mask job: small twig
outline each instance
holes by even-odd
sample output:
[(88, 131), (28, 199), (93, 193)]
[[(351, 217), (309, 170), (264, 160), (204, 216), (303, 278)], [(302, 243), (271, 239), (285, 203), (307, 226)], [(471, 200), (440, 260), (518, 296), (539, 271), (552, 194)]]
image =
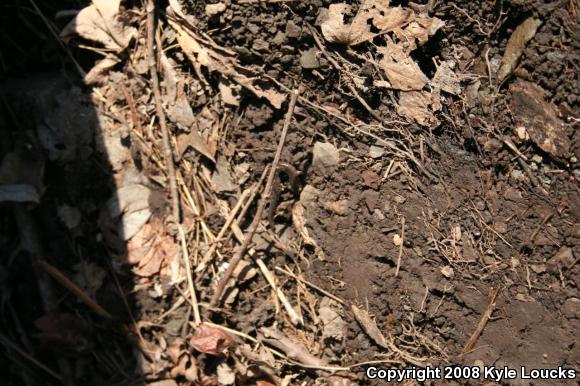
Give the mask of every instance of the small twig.
[(182, 250), (182, 253), (187, 280), (194, 314), (194, 319), (197, 326), (201, 323), (201, 316), (199, 311), (199, 307), (196, 294), (193, 283), (192, 270), (190, 264), (190, 259), (189, 254), (187, 248), (187, 242), (183, 228), (179, 223), (178, 227), (178, 231), (180, 238)]
[(27, 353), (13, 342), (7, 337), (0, 333), (0, 343), (4, 346), (13, 350), (23, 357), (38, 367), (57, 380), (62, 381), (61, 377), (47, 366), (42, 363), (31, 355)]
[(403, 252), (405, 232), (405, 217), (401, 217), (401, 239), (399, 247), (399, 251), (396, 268), (395, 277), (398, 277), (398, 275), (400, 268), (401, 260)]
[(163, 109), (155, 57), (155, 49), (154, 44), (155, 36), (155, 0), (148, 0), (146, 8), (147, 12), (147, 39), (148, 57), (150, 73), (157, 115), (159, 119), (164, 154), (169, 182), (172, 204), (172, 213), (174, 222), (179, 224), (180, 218), (179, 201), (172, 150), (169, 137), (169, 130), (166, 123), (165, 113)]
[(104, 309), (89, 296), (84, 292), (73, 282), (62, 273), (56, 268), (50, 264), (45, 261), (41, 260), (40, 265), (44, 270), (47, 273), (56, 281), (76, 296), (91, 309), (96, 313), (101, 316), (108, 319), (113, 319), (112, 315)]
[(526, 161), (528, 161), (528, 157), (524, 154), (512, 143), (510, 139), (506, 137), (502, 140), (504, 144), (510, 148), (518, 157), (520, 157)]
[(294, 90), (292, 94), (276, 153), (270, 170), (263, 196), (259, 202), (255, 217), (249, 227), (243, 242), (232, 258), (228, 267), (218, 285), (210, 303), (212, 307), (216, 307), (220, 300), (224, 290), (235, 269), (240, 261), (245, 255), (247, 249), (262, 218), (263, 213), (269, 198), (279, 162), (281, 157), (281, 153), (284, 146), (286, 137), (292, 118), (299, 92), (298, 90)]
[(493, 311), (495, 307), (495, 303), (499, 292), (499, 288), (491, 289), (488, 305), (477, 326), (475, 330), (470, 337), (466, 343), (462, 351), (462, 355), (472, 350), (474, 346), (490, 318)]
[(532, 243), (533, 243), (535, 238), (539, 232), (545, 225), (553, 216), (553, 213), (549, 213), (549, 214), (545, 216), (541, 223), (539, 224), (530, 237), (529, 242)]
[(517, 161), (520, 166), (524, 171), (530, 180), (533, 186), (537, 189), (545, 196), (549, 196), (549, 195), (548, 191), (544, 188), (542, 184), (533, 174), (526, 162), (520, 157), (519, 158), (518, 156)]

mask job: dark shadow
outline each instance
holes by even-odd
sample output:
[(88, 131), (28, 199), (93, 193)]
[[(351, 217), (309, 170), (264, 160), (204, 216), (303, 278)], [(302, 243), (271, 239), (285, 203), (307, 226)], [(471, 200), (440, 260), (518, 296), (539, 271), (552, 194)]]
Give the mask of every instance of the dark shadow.
[[(102, 214), (107, 206), (117, 206), (115, 182), (108, 156), (98, 150), (103, 140), (99, 114), (69, 55), (49, 30), (48, 23), (57, 31), (71, 20), (72, 14), (55, 17), (59, 11), (81, 9), (89, 1), (10, 0), (0, 3), (0, 385), (144, 385), (141, 367), (143, 353), (136, 338), (135, 325), (139, 312), (133, 293), (133, 275), (122, 265), (126, 248), (123, 235), (117, 232), (120, 243), (115, 250), (104, 240)], [(64, 279), (55, 280), (59, 274), (69, 279), (112, 317), (102, 314), (67, 287)], [(96, 57), (91, 52), (72, 49), (71, 54), (85, 71), (91, 68)]]

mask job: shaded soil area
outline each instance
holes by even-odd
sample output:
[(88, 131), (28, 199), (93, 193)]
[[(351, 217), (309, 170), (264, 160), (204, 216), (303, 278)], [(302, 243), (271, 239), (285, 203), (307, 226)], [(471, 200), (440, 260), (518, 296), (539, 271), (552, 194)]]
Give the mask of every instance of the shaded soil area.
[[(395, 368), (456, 365), (518, 369), (518, 378), (496, 384), (575, 385), (578, 378), (523, 380), (519, 369), (580, 369), (580, 349), (577, 334), (580, 324), (580, 175), (579, 96), (580, 33), (577, 2), (524, 0), (357, 2), (333, 24), (333, 1), (241, 1), (156, 2), (155, 56), (148, 55), (147, 12), (140, 2), (122, 2), (107, 20), (102, 11), (90, 21), (107, 27), (113, 39), (77, 27), (63, 40), (54, 38), (75, 16), (42, 1), (39, 8), (13, 0), (6, 9), (19, 18), (3, 18), (1, 55), (0, 276), (2, 313), (8, 316), (0, 323), (4, 384), (171, 385), (337, 385), (376, 384), (364, 376), (369, 364)], [(259, 211), (261, 200), (268, 200), (262, 221), (222, 297), (211, 299)], [(289, 94), (294, 88), (300, 92), (270, 191), (259, 190), (272, 166), (283, 128)], [(390, 31), (376, 20), (392, 11), (409, 18)], [(491, 384), (489, 379), (426, 380), (425, 384)], [(373, 15), (356, 31), (358, 13), (366, 4)], [(167, 122), (171, 153), (168, 159), (160, 121)], [(171, 212), (173, 194), (178, 194), (179, 216)], [(151, 78), (152, 67), (162, 78), (159, 86)], [(156, 87), (166, 116), (158, 112)], [(175, 164), (175, 177), (168, 172), (167, 162)]]

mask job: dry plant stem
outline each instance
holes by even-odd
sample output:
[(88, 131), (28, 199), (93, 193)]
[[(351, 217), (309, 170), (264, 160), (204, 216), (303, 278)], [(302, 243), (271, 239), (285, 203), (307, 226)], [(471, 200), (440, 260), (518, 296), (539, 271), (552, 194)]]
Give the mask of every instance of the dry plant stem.
[(201, 323), (201, 316), (199, 311), (199, 307), (196, 294), (193, 283), (192, 272), (190, 264), (189, 254), (187, 248), (187, 243), (185, 233), (181, 224), (178, 224), (178, 230), (180, 238), (182, 250), (182, 254), (184, 262), (184, 266), (186, 273), (189, 291), (190, 293), (192, 306), (194, 314), (194, 320), (197, 325)]
[(289, 316), (291, 321), (293, 325), (298, 326), (305, 325), (303, 320), (292, 306), (281, 289), (276, 283), (275, 277), (273, 273), (269, 270), (261, 258), (256, 258), (255, 260), (259, 268), (269, 284), (284, 307)]
[(279, 267), (274, 268), (278, 271), (283, 273), (293, 278), (297, 281), (314, 289), (333, 300), (343, 305), (346, 305), (345, 301), (317, 286), (312, 283), (298, 277), (294, 274), (288, 270), (286, 270), (280, 267)]
[(234, 208), (230, 212), (227, 217), (225, 222), (209, 249), (204, 255), (195, 270), (196, 272), (200, 272), (204, 271), (208, 264), (211, 260), (218, 246), (219, 241), (220, 242), (231, 225), (243, 204), (245, 204), (247, 198), (250, 194), (250, 190), (245, 190), (240, 196)]
[(529, 168), (526, 162), (520, 157), (516, 158), (520, 166), (528, 176), (533, 186), (537, 189), (545, 196), (549, 196), (549, 194), (547, 190), (543, 187), (541, 182), (535, 177)]
[(179, 224), (180, 218), (179, 213), (179, 201), (172, 150), (169, 137), (169, 130), (166, 123), (166, 119), (161, 100), (161, 95), (159, 81), (156, 64), (154, 43), (155, 37), (155, 0), (148, 0), (147, 5), (147, 43), (149, 67), (157, 115), (159, 120), (161, 132), (164, 156), (166, 164), (171, 196), (173, 221)]
[(491, 289), (490, 295), (490, 299), (487, 308), (479, 322), (475, 330), (470, 337), (466, 343), (462, 351), (462, 355), (470, 351), (471, 351), (478, 339), (490, 318), (493, 311), (495, 307), (495, 303), (499, 292), (499, 288)]
[(224, 290), (235, 269), (240, 261), (245, 255), (248, 246), (251, 242), (261, 220), (266, 205), (269, 201), (270, 194), (276, 173), (277, 167), (281, 157), (281, 153), (284, 146), (287, 133), (291, 122), (297, 99), (299, 94), (298, 90), (294, 90), (292, 94), (278, 146), (269, 174), (263, 196), (260, 201), (254, 218), (248, 229), (247, 234), (243, 242), (234, 255), (231, 260), (227, 270), (218, 285), (210, 303), (212, 308), (217, 306), (220, 300)]

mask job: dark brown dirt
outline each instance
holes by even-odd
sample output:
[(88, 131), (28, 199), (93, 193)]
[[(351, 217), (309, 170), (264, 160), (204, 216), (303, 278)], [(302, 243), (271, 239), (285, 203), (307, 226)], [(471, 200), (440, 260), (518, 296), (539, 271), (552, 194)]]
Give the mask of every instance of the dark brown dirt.
[[(491, 135), (511, 132), (514, 121), (505, 104), (511, 97), (505, 84), (497, 95), (465, 109), (461, 103), (448, 98), (448, 119), (437, 132), (428, 136), (429, 146), (426, 164), (438, 179), (415, 184), (403, 173), (375, 184), (366, 183), (363, 173), (369, 171), (383, 176), (390, 159), (371, 160), (368, 145), (354, 143), (312, 112), (298, 111), (298, 126), (287, 140), (285, 159), (297, 163), (292, 154), (302, 155), (314, 142), (332, 135), (338, 148), (349, 148), (341, 154), (342, 165), (319, 172), (305, 170), (305, 183), (319, 190), (319, 201), (310, 208), (308, 226), (328, 257), (324, 263), (315, 259), (303, 267), (309, 280), (349, 302), (369, 308), (382, 330), (401, 334), (400, 322), (408, 319), (441, 349), (441, 362), (471, 365), (478, 360), (487, 365), (537, 368), (578, 367), (578, 267), (573, 258), (559, 268), (550, 263), (559, 251), (578, 255), (579, 228), (578, 223), (579, 186), (570, 164), (557, 173), (542, 173), (549, 168), (558, 169), (563, 165), (535, 148), (528, 151), (544, 156), (539, 177), (551, 193), (544, 197), (526, 177), (520, 177), (513, 153)], [(448, 57), (458, 54), (457, 47), (463, 46), (466, 66), (487, 77), (484, 58), (486, 51), (492, 64), (499, 61), (510, 33), (526, 17), (537, 14), (544, 20), (535, 40), (526, 49), (518, 76), (540, 85), (547, 91), (547, 98), (560, 107), (564, 117), (578, 117), (578, 25), (569, 2), (505, 2), (455, 2), (456, 7), (441, 3), (434, 13), (448, 24), (418, 55)], [(269, 74), (290, 86), (294, 78), (307, 84), (307, 97), (337, 107), (346, 102), (348, 111), (364, 120), (366, 113), (356, 102), (336, 93), (337, 74), (324, 61), (318, 70), (322, 80), (300, 67), (299, 54), (314, 46), (306, 25), (314, 23), (319, 8), (329, 2), (312, 1), (279, 5), (232, 5), (224, 15), (230, 26), (225, 34), (217, 30), (212, 37), (222, 45), (240, 47), (246, 54), (247, 63), (265, 65)], [(253, 108), (230, 138), (238, 148), (274, 148), (280, 128), (280, 116)], [(371, 360), (370, 340), (354, 322), (345, 345), (335, 354), (358, 361)], [(501, 288), (495, 314), (478, 341), (476, 349), (463, 356), (458, 356), (487, 308), (491, 288)], [(399, 247), (393, 244), (393, 236), (400, 233), (400, 219), (405, 218), (405, 239), (399, 275), (395, 276)], [(348, 200), (346, 213), (336, 214), (324, 208), (324, 203)], [(364, 95), (388, 118), (380, 102), (389, 96), (380, 93)], [(568, 136), (577, 150), (576, 125), (569, 125)], [(249, 154), (257, 165), (265, 162), (263, 151)], [(260, 55), (258, 49), (248, 52), (247, 47), (261, 46), (266, 41), (268, 55)], [(443, 266), (452, 266), (455, 276), (447, 278), (440, 272)], [(419, 61), (428, 74), (432, 64)], [(273, 131), (263, 131), (262, 126), (272, 123)], [(453, 239), (454, 228), (461, 229), (459, 238)], [(558, 380), (548, 384), (564, 384)]]

